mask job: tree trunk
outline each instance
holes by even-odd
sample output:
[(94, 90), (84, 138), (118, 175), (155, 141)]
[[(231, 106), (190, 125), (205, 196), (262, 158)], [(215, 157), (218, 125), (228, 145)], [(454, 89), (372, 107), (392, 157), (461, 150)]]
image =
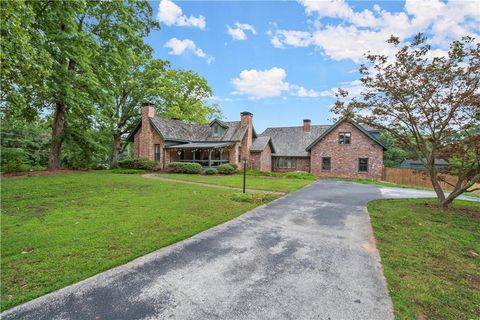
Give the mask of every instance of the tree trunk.
[(112, 166), (117, 166), (119, 161), (119, 157), (121, 152), (121, 138), (120, 134), (115, 133), (113, 136), (113, 149)]
[(63, 140), (63, 136), (65, 119), (65, 115), (66, 107), (64, 103), (58, 100), (55, 107), (54, 118), (52, 126), (52, 140), (49, 158), (48, 169), (56, 169), (60, 168), (61, 149)]
[(429, 173), (432, 185), (435, 192), (437, 196), (439, 206), (444, 206), (442, 205), (445, 201), (445, 195), (438, 181), (437, 173), (435, 169), (434, 168), (430, 168), (432, 169), (429, 169)]

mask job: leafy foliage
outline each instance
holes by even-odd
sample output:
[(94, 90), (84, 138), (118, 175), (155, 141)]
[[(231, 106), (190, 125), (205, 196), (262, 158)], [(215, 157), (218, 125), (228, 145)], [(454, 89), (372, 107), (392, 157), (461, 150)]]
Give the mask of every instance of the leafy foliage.
[(139, 159), (131, 160), (127, 159), (127, 160), (120, 161), (117, 166), (123, 169), (133, 169), (152, 170), (157, 166), (157, 162), (151, 160), (143, 159)]
[(217, 169), (218, 173), (226, 175), (234, 174), (236, 172), (236, 168), (229, 163), (225, 163), (227, 164), (222, 164), (217, 167)]
[[(339, 99), (332, 110), (336, 113), (356, 119), (357, 121), (381, 128), (392, 135), (401, 147), (414, 153), (417, 159), (421, 160), (429, 173), (440, 206), (449, 206), (453, 200), (480, 180), (480, 165), (478, 132), (474, 130), (480, 120), (480, 95), (479, 90), (480, 76), (480, 43), (470, 36), (452, 43), (447, 56), (431, 58), (431, 48), (420, 33), (410, 45), (399, 48), (394, 58), (378, 54), (367, 54), (368, 65), (361, 66), (363, 90), (360, 98), (355, 98), (350, 101), (344, 101), (349, 92), (340, 89), (337, 95)], [(459, 179), (453, 190), (447, 198), (439, 183), (437, 170), (434, 164), (434, 159), (443, 157), (452, 158)], [(388, 42), (398, 47), (399, 43), (398, 38), (392, 37)]]
[(197, 163), (183, 162), (173, 162), (168, 165), (168, 166), (171, 172), (177, 173), (194, 174), (200, 174), (202, 170), (202, 169), (201, 165)]
[(217, 170), (214, 168), (207, 168), (204, 172), (204, 174), (209, 175), (213, 175), (217, 174)]

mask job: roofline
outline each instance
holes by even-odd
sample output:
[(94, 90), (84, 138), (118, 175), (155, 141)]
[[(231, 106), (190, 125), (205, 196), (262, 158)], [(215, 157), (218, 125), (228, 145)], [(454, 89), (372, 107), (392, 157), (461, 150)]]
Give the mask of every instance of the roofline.
[(128, 142), (133, 142), (134, 138), (134, 136), (138, 130), (141, 126), (141, 119), (134, 128), (127, 137), (126, 140)]
[(380, 145), (384, 150), (388, 150), (381, 142), (374, 137), (365, 129), (354, 121), (353, 120), (349, 120), (345, 117), (343, 117), (340, 119), (329, 128), (326, 130), (316, 139), (305, 149), (308, 152), (315, 145), (319, 142), (332, 131), (340, 124), (343, 122), (347, 122), (353, 125), (359, 130), (372, 140)]
[(210, 120), (209, 126), (211, 126), (215, 123), (217, 123), (222, 127), (226, 129), (228, 128), (228, 125), (219, 119), (216, 118), (211, 121)]
[(288, 155), (276, 154), (272, 154), (272, 157), (286, 157), (303, 158), (309, 158), (312, 156), (310, 155)]
[[(275, 150), (272, 139), (271, 137), (267, 137), (270, 139), (268, 139), (268, 143), (270, 146), (272, 150), (272, 155), (275, 151)], [(262, 152), (266, 149), (265, 148), (262, 150), (251, 150), (250, 148), (250, 152)]]

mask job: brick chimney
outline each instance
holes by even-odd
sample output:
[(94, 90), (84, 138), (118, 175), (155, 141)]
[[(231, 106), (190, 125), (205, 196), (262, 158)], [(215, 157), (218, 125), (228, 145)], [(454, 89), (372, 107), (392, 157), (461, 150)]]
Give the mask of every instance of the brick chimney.
[(141, 127), (139, 135), (140, 140), (139, 145), (139, 150), (138, 157), (141, 159), (147, 159), (152, 160), (154, 159), (153, 150), (153, 134), (149, 118), (155, 117), (155, 104), (148, 102), (142, 103), (141, 116)]
[(245, 111), (240, 113), (240, 123), (248, 125), (247, 130), (246, 137), (242, 142), (241, 146), (242, 148), (241, 153), (241, 157), (244, 158), (250, 158), (250, 148), (253, 142), (253, 114), (247, 111)]
[(306, 132), (310, 132), (311, 126), (311, 120), (309, 119), (304, 119), (303, 122), (303, 131)]
[(142, 126), (146, 127), (148, 123), (149, 125), (149, 118), (154, 117), (155, 115), (155, 105), (152, 103), (148, 102), (144, 102), (143, 104), (142, 102)]

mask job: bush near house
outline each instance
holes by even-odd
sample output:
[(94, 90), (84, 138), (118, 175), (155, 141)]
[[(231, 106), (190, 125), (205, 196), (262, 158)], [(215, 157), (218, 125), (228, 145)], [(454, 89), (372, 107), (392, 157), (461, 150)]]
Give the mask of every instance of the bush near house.
[(213, 168), (209, 168), (205, 170), (204, 173), (204, 174), (209, 175), (213, 175), (217, 174), (217, 170)]
[(236, 172), (236, 168), (231, 164), (222, 164), (217, 167), (217, 169), (218, 173), (226, 175), (234, 174)]
[(195, 174), (199, 174), (202, 172), (202, 168), (200, 164), (196, 163), (186, 162), (173, 162), (168, 165), (168, 166), (171, 172), (178, 173)]
[(152, 170), (157, 166), (157, 162), (151, 160), (141, 159), (136, 159), (132, 160), (130, 159), (128, 160), (123, 160), (118, 163), (118, 167), (124, 169), (135, 169)]
[(315, 175), (307, 172), (301, 171), (295, 171), (293, 172), (289, 172), (285, 173), (285, 177), (287, 178), (304, 179), (310, 180), (318, 178)]

